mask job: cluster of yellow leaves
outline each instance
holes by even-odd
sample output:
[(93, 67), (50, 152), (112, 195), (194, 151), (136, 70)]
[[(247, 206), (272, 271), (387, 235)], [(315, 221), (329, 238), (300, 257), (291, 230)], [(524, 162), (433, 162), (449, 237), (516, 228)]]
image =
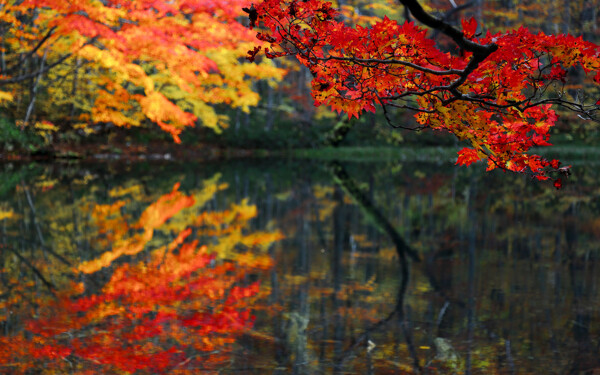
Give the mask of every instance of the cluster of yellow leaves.
[[(224, 104), (247, 111), (258, 102), (258, 94), (252, 90), (252, 82), (257, 79), (269, 79), (280, 80), (285, 72), (267, 61), (256, 64), (241, 61), (254, 41), (254, 33), (238, 22), (243, 4), (242, 0), (199, 3), (192, 6), (188, 1), (178, 0), (165, 3), (161, 1), (135, 2), (103, 2), (92, 0), (69, 2), (50, 0), (30, 0), (2, 6), (0, 10), (0, 24), (6, 31), (3, 36), (4, 52), (9, 61), (31, 50), (50, 31), (50, 36), (33, 55), (39, 60), (43, 55), (47, 65), (66, 57), (63, 63), (56, 66), (40, 79), (39, 85), (48, 95), (49, 101), (38, 100), (37, 107), (50, 119), (59, 120), (66, 116), (80, 127), (87, 122), (112, 124), (125, 127), (142, 126), (148, 121), (155, 124), (178, 140), (183, 128), (200, 124), (218, 131), (227, 126), (227, 117), (216, 113), (214, 104)], [(0, 91), (0, 104), (4, 104), (13, 111), (23, 111), (22, 107), (9, 103), (18, 100), (29, 100), (29, 90), (23, 90), (19, 84), (11, 84), (8, 91)], [(27, 24), (21, 23), (19, 15), (28, 15), (31, 21)], [(23, 114), (15, 112), (14, 117), (19, 118)]]

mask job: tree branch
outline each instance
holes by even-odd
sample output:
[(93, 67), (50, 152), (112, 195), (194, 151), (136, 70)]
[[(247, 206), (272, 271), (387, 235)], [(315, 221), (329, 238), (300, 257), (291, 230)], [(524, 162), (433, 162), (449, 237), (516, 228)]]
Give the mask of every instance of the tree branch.
[(0, 86), (24, 81), (45, 73), (54, 67), (62, 63), (73, 55), (69, 53), (60, 58), (59, 60), (42, 68), (30, 73), (15, 77), (0, 80)]
[(421, 6), (417, 0), (399, 0), (401, 4), (408, 8), (415, 18), (422, 23), (431, 28), (437, 30), (447, 35), (462, 49), (473, 53), (474, 57), (478, 55), (485, 56), (486, 57), (498, 49), (498, 46), (494, 44), (482, 45), (469, 40), (465, 38), (463, 33), (446, 22), (427, 13)]
[(472, 41), (466, 38), (462, 32), (452, 26), (448, 23), (429, 14), (423, 9), (417, 0), (399, 0), (401, 4), (408, 8), (416, 19), (427, 26), (439, 31), (450, 37), (462, 50), (474, 53), (472, 58), (461, 74), (459, 78), (450, 85), (450, 91), (456, 96), (461, 96), (456, 89), (466, 81), (468, 76), (490, 55), (498, 49), (497, 44), (491, 44), (483, 45)]
[(2, 72), (4, 76), (8, 74), (8, 73), (17, 69), (20, 68), (21, 64), (26, 60), (32, 57), (42, 46), (52, 35), (54, 31), (57, 27), (55, 26), (48, 30), (48, 31), (44, 36), (37, 44), (34, 48), (25, 55), (20, 57), (19, 59), (19, 63), (18, 63), (14, 66), (9, 68)]
[[(58, 60), (51, 64), (47, 65), (41, 69), (38, 69), (37, 71), (26, 74), (19, 76), (0, 80), (0, 87), (4, 85), (21, 82), (25, 80), (33, 78), (41, 74), (48, 72), (49, 70), (62, 63), (72, 56), (73, 56), (73, 53), (69, 53), (62, 56)], [(95, 42), (98, 37), (94, 37), (84, 43), (80, 48), (80, 49)]]

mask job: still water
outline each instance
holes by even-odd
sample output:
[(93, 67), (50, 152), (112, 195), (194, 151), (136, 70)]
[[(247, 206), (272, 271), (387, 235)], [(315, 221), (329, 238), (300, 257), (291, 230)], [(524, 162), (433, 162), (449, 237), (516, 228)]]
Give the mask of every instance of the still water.
[(213, 163), (120, 163), (32, 165), (3, 164), (0, 169), (0, 373), (17, 374), (457, 374), (583, 374), (600, 372), (600, 313), (600, 170), (578, 165), (561, 191), (523, 176), (454, 167), (451, 163), (383, 161), (372, 163), (248, 160)]

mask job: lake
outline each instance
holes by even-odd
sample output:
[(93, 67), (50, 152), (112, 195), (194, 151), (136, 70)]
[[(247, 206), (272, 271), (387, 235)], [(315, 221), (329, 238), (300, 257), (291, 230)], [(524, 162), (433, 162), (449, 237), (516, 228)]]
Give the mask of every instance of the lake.
[(109, 373), (164, 374), (578, 374), (600, 372), (600, 167), (590, 161), (574, 163), (573, 174), (558, 192), (550, 182), (538, 182), (526, 176), (453, 166), (453, 162), (411, 156), (402, 160), (336, 161), (250, 159), (203, 163), (164, 161), (131, 163), (117, 160), (93, 163), (9, 164), (0, 165), (1, 274), (0, 281), (0, 373), (85, 374)]

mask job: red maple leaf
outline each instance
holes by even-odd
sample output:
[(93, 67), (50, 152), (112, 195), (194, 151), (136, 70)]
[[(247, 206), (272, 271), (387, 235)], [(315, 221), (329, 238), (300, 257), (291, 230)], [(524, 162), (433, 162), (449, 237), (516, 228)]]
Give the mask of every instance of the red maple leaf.
[(475, 162), (481, 160), (477, 152), (477, 150), (469, 148), (463, 148), (457, 153), (459, 154), (458, 158), (456, 162), (457, 165), (463, 165), (468, 166)]
[(559, 178), (555, 180), (553, 184), (554, 186), (557, 190), (561, 188), (562, 186), (562, 180), (563, 179)]

